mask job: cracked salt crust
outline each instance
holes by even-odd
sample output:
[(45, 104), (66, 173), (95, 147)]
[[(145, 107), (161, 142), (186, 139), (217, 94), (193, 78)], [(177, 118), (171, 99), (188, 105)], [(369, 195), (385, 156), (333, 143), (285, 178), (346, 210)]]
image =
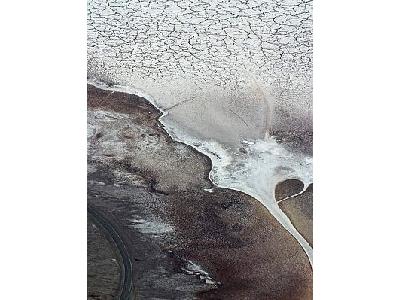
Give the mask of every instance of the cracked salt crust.
[(234, 90), (238, 82), (246, 81), (250, 75), (272, 88), (273, 95), (285, 110), (297, 113), (309, 112), (312, 108), (312, 1), (291, 0), (245, 1), (241, 0), (223, 1), (185, 0), (181, 1), (161, 0), (153, 1), (125, 0), (89, 0), (87, 20), (88, 26), (88, 68), (90, 77), (108, 79), (117, 83), (143, 89), (150, 94), (154, 94), (159, 106), (164, 107), (174, 103), (190, 96), (181, 91), (188, 89), (205, 89), (215, 85)]

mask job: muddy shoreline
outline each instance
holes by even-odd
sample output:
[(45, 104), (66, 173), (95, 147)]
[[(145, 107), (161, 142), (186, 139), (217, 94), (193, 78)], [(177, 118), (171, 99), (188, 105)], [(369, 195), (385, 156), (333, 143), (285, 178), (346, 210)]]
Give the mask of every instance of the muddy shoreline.
[[(312, 299), (312, 270), (307, 257), (300, 245), (295, 240), (258, 201), (247, 195), (233, 190), (216, 188), (209, 180), (208, 175), (211, 168), (211, 160), (188, 146), (171, 139), (158, 120), (162, 113), (143, 98), (118, 92), (104, 91), (88, 84), (88, 204), (99, 210), (112, 221), (124, 237), (133, 265), (133, 281), (139, 299)], [(195, 266), (202, 267), (200, 272)], [(213, 192), (205, 191), (212, 188)]]

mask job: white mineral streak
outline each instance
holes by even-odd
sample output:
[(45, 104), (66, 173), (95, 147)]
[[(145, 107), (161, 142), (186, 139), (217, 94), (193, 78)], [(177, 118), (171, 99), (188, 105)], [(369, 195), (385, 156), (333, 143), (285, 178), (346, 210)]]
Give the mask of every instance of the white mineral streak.
[[(161, 121), (170, 135), (179, 140), (194, 147), (210, 157), (213, 163), (210, 179), (219, 186), (240, 190), (258, 199), (297, 240), (304, 249), (312, 264), (312, 249), (279, 208), (274, 197), (275, 185), (280, 181), (291, 178), (301, 179), (306, 187), (312, 182), (312, 158), (301, 154), (294, 154), (285, 149), (268, 134), (268, 128), (293, 132), (312, 129), (312, 2), (308, 0), (232, 0), (228, 1), (198, 0), (88, 0), (88, 75), (91, 82), (106, 82), (114, 85), (110, 89), (140, 95), (150, 101), (164, 113)], [(243, 139), (249, 142), (242, 144)]]
[(217, 283), (201, 266), (195, 263), (190, 260), (187, 260), (185, 266), (181, 268), (184, 272), (190, 275), (195, 275), (197, 276), (207, 284), (216, 285)]
[(171, 225), (163, 223), (159, 221), (151, 221), (139, 218), (135, 219), (131, 219), (132, 224), (131, 226), (139, 230), (140, 232), (148, 234), (158, 235), (166, 233), (169, 233), (174, 231), (174, 229)]
[(253, 142), (243, 143), (243, 148), (245, 153), (237, 152), (233, 152), (231, 148), (225, 147), (217, 142), (200, 140), (193, 136), (189, 136), (173, 123), (162, 119), (162, 122), (171, 136), (176, 140), (186, 143), (212, 159), (212, 169), (209, 175), (210, 180), (219, 187), (228, 188), (240, 191), (252, 196), (263, 204), (286, 230), (297, 240), (304, 250), (309, 258), (311, 265), (313, 261), (313, 251), (311, 247), (308, 243), (292, 224), (290, 220), (282, 211), (279, 207), (275, 197), (275, 188), (278, 183), (288, 179), (298, 179), (304, 183), (304, 190), (313, 182), (312, 171), (312, 157), (299, 153), (292, 153), (275, 141), (273, 137), (270, 137), (265, 140), (257, 140)]

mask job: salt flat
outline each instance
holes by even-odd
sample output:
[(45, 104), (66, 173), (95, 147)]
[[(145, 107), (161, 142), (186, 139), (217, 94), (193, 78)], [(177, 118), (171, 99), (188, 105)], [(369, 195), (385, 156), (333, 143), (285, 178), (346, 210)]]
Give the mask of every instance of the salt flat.
[(155, 99), (159, 107), (169, 110), (169, 117), (191, 133), (231, 143), (239, 141), (245, 137), (256, 138), (262, 137), (268, 124), (272, 124), (274, 130), (294, 130), (299, 132), (311, 129), (312, 89), (312, 3), (308, 1), (187, 1), (136, 1), (115, 0), (105, 1), (88, 0), (88, 61), (89, 77), (140, 89)]

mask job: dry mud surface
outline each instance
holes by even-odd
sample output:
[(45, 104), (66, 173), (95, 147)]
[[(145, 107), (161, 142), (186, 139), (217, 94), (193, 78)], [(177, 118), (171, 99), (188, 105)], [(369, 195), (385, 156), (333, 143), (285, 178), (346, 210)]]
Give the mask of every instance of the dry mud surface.
[[(125, 247), (132, 265), (132, 299), (312, 299), (312, 270), (307, 257), (300, 245), (295, 240), (258, 201), (247, 195), (233, 190), (217, 188), (207, 179), (211, 166), (210, 160), (187, 145), (173, 141), (162, 127), (158, 120), (161, 113), (143, 98), (118, 92), (105, 91), (88, 85), (88, 205), (99, 213), (112, 224)], [(88, 233), (88, 253), (95, 253), (89, 248), (94, 246), (96, 237)], [(109, 286), (101, 286), (109, 291), (115, 291), (115, 281), (110, 281)], [(92, 260), (88, 259), (89, 269), (93, 269)], [(120, 268), (124, 268), (122, 260), (118, 260)], [(93, 289), (100, 282), (92, 282)]]

